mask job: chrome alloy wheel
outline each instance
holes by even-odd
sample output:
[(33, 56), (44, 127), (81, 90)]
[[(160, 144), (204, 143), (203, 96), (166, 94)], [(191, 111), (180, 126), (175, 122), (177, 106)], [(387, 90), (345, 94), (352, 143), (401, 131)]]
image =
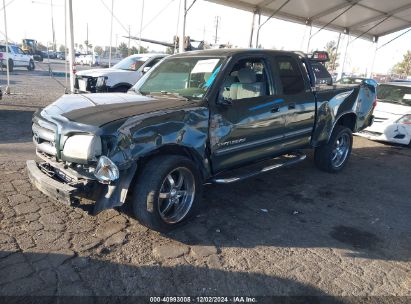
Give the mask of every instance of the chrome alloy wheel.
[(334, 147), (332, 153), (332, 165), (336, 168), (342, 166), (347, 158), (350, 149), (351, 141), (349, 134), (343, 133), (337, 139), (334, 145)]
[(180, 167), (171, 171), (164, 179), (161, 186), (158, 201), (158, 211), (163, 221), (169, 224), (173, 224), (178, 222), (185, 218), (192, 206), (195, 195), (195, 179), (191, 171), (184, 167)]

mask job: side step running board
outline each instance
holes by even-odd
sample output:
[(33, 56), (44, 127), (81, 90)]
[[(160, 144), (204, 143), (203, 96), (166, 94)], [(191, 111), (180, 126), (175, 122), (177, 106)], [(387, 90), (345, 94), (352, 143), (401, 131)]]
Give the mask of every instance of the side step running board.
[(243, 180), (260, 174), (266, 172), (274, 170), (283, 167), (293, 165), (302, 161), (306, 159), (306, 155), (301, 153), (294, 153), (285, 155), (272, 159), (268, 161), (262, 162), (249, 166), (231, 171), (218, 175), (211, 180), (211, 183), (222, 184), (227, 184)]

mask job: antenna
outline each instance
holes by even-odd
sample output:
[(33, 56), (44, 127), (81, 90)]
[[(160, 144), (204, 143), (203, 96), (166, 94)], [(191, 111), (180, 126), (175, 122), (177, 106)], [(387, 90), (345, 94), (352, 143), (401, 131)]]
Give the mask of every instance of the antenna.
[(215, 19), (215, 43), (217, 43), (218, 39), (218, 30), (219, 24), (221, 20), (221, 17), (220, 16), (216, 16)]

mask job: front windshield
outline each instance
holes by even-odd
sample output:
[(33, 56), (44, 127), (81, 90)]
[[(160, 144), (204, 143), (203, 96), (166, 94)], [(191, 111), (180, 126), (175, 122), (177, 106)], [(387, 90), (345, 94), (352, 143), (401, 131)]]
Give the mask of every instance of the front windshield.
[(140, 57), (128, 57), (118, 62), (115, 66), (114, 64), (113, 68), (118, 69), (135, 71), (139, 69), (144, 63), (147, 59), (148, 58)]
[(189, 99), (201, 99), (213, 82), (221, 68), (223, 58), (209, 57), (184, 57), (182, 58), (173, 58), (167, 59), (160, 63), (156, 68), (149, 72), (148, 76), (140, 81), (135, 85), (134, 90), (144, 95), (158, 93), (167, 94), (167, 93), (179, 95)]
[(407, 86), (403, 86), (389, 85), (382, 84), (378, 88), (377, 98), (385, 102), (399, 104), (409, 106), (411, 106), (411, 87)]

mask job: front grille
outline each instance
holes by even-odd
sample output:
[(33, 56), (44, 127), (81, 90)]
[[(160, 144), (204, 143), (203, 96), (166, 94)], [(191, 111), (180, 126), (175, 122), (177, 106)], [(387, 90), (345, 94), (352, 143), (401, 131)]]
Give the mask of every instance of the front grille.
[(95, 93), (96, 91), (96, 87), (97, 79), (96, 77), (84, 76), (77, 76), (76, 79), (75, 83), (75, 87), (76, 89), (80, 89), (79, 86), (79, 79), (86, 80), (87, 82), (86, 89), (88, 92), (92, 92)]
[(49, 156), (57, 156), (56, 141), (56, 134), (55, 127), (51, 124), (40, 120), (36, 123), (33, 123), (32, 127), (33, 137), (33, 141), (35, 145), (38, 152), (43, 153)]

